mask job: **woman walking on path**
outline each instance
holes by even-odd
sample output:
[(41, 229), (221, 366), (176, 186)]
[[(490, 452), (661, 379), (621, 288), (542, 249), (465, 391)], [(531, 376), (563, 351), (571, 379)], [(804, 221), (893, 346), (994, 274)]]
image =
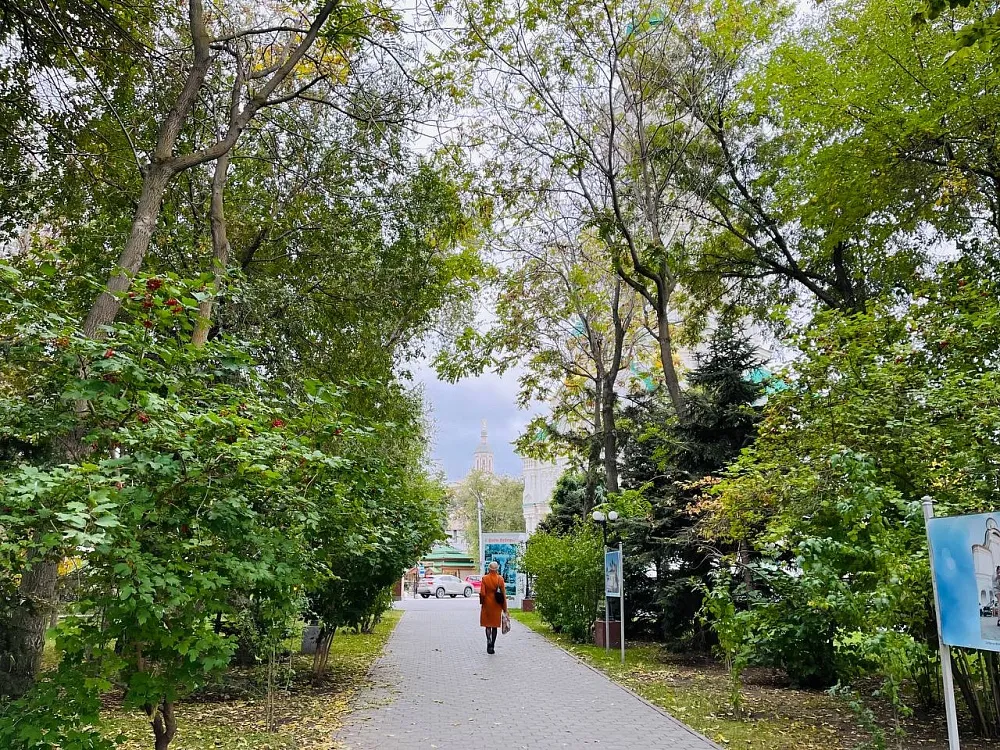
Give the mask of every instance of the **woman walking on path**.
[[(507, 613), (507, 603), (504, 579), (497, 572), (499, 567), (497, 561), (492, 561), (489, 565), (489, 573), (482, 578), (479, 595), (481, 605), (480, 626), (486, 629), (487, 645), (487, 653), (491, 654), (495, 653), (495, 644), (499, 628), (501, 627), (503, 614)], [(496, 595), (497, 590), (501, 595), (501, 603)]]

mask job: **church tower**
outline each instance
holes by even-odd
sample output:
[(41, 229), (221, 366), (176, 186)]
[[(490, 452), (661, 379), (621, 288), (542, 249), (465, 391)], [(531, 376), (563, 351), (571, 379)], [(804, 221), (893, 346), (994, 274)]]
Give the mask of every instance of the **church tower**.
[(487, 423), (485, 419), (482, 422), (480, 442), (475, 451), (474, 456), (474, 463), (473, 470), (485, 473), (491, 475), (494, 473), (494, 456), (491, 448), (488, 442)]

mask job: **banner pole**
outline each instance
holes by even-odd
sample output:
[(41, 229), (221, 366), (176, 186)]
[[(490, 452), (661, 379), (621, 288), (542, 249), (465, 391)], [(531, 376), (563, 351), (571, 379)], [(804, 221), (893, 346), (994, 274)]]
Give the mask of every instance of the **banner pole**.
[(609, 600), (606, 581), (607, 581), (607, 555), (608, 549), (605, 545), (604, 550), (605, 560), (604, 558), (605, 577), (604, 590), (605, 612), (604, 624), (605, 634), (605, 647), (607, 653), (610, 649), (609, 640), (609, 618), (610, 614), (609, 609)]
[(942, 639), (940, 604), (934, 566), (934, 560), (930, 547), (930, 537), (929, 522), (934, 516), (933, 499), (929, 496), (925, 496), (922, 500), (923, 513), (925, 521), (925, 529), (927, 534), (931, 576), (940, 653), (945, 709), (949, 746), (949, 750), (960, 750), (956, 705), (951, 661), (950, 648)]
[(623, 546), (621, 540), (619, 543), (619, 570), (620, 584), (619, 588), (620, 610), (620, 631), (621, 663), (625, 665), (625, 634), (624, 625), (625, 627), (624, 592), (624, 569)]

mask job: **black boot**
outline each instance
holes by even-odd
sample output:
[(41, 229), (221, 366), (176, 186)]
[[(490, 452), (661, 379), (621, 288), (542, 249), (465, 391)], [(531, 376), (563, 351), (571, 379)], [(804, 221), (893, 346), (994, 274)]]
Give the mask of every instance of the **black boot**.
[(488, 655), (494, 653), (493, 642), (491, 636), (491, 628), (486, 628), (487, 651)]

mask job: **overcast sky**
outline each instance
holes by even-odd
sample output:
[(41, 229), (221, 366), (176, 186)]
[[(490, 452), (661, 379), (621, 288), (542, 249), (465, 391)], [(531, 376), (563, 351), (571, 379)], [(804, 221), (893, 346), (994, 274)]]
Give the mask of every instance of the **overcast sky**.
[(489, 373), (477, 378), (465, 379), (454, 385), (439, 381), (431, 369), (424, 367), (414, 371), (414, 379), (423, 386), (429, 417), (433, 425), (432, 457), (439, 462), (449, 481), (455, 481), (464, 477), (472, 467), (473, 455), (480, 438), (480, 425), (482, 418), (487, 420), (490, 443), (495, 457), (495, 469), (498, 474), (521, 476), (522, 471), (521, 460), (514, 452), (512, 444), (536, 412), (519, 410), (516, 405), (517, 373), (509, 372), (502, 377)]

